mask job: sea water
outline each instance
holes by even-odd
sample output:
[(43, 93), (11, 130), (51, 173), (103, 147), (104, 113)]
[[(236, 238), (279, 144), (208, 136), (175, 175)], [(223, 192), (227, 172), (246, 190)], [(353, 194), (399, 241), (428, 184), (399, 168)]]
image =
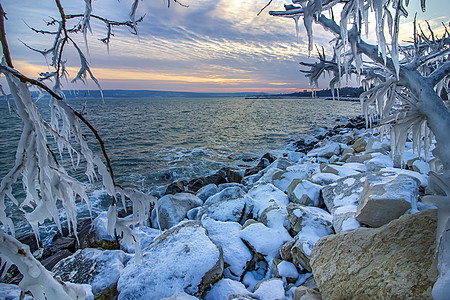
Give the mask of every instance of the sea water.
[[(125, 99), (112, 98), (108, 99), (68, 99), (69, 104), (79, 111), (86, 104), (86, 118), (97, 130), (104, 141), (116, 178), (116, 182), (123, 186), (136, 188), (147, 193), (162, 195), (167, 185), (175, 181), (192, 179), (196, 177), (212, 174), (222, 167), (251, 167), (254, 163), (243, 162), (242, 158), (250, 156), (258, 157), (267, 152), (281, 154), (293, 140), (317, 133), (320, 127), (334, 127), (337, 123), (336, 118), (353, 117), (360, 114), (361, 109), (358, 102), (333, 101), (320, 99), (256, 99), (234, 98), (151, 98)], [(0, 179), (14, 166), (15, 151), (20, 137), (22, 123), (14, 111), (9, 112), (6, 101), (0, 100)], [(109, 206), (111, 199), (107, 196), (100, 183), (89, 184), (89, 195), (94, 215), (104, 210)], [(13, 215), (19, 231), (30, 230), (22, 216), (11, 207), (7, 212)], [(100, 148), (90, 132), (85, 128), (89, 144), (95, 153), (101, 156)], [(45, 119), (49, 114), (48, 100), (42, 99), (36, 103)], [(70, 170), (70, 174), (87, 183), (82, 167), (75, 170)], [(79, 216), (89, 216), (85, 205), (79, 204)], [(23, 197), (20, 184), (16, 184), (14, 193), (18, 198)]]

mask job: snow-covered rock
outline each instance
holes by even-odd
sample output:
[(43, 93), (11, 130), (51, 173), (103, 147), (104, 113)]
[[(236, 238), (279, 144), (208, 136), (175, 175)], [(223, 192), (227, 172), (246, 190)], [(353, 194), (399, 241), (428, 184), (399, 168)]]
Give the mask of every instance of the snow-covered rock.
[(333, 227), (336, 233), (343, 231), (350, 231), (357, 228), (361, 227), (361, 224), (357, 220), (355, 216), (356, 215), (357, 207), (356, 205), (347, 205), (336, 208), (332, 213), (333, 219)]
[(250, 189), (248, 195), (253, 201), (253, 214), (259, 217), (264, 210), (268, 207), (275, 205), (283, 209), (284, 209), (289, 202), (288, 196), (282, 191), (273, 185), (268, 183), (262, 183)]
[[(9, 300), (20, 300), (20, 297), (21, 291), (18, 285), (8, 284), (4, 283), (0, 283), (0, 299)], [(30, 295), (25, 295), (24, 300), (29, 300), (33, 299)]]
[(201, 219), (205, 215), (216, 220), (225, 222), (228, 221), (236, 222), (245, 221), (248, 211), (246, 210), (247, 206), (247, 203), (252, 201), (245, 196), (239, 198), (223, 200), (212, 204), (200, 207), (194, 211), (189, 213), (190, 218), (197, 220)]
[(325, 145), (318, 148), (314, 149), (307, 153), (307, 156), (312, 157), (317, 157), (315, 156), (321, 157), (330, 158), (334, 155), (336, 155), (340, 154), (341, 150), (341, 144), (332, 142), (325, 144)]
[(184, 292), (178, 292), (176, 293), (170, 297), (168, 297), (160, 299), (161, 300), (198, 300), (200, 299), (196, 297), (188, 294)]
[(359, 200), (364, 186), (366, 176), (369, 174), (375, 174), (373, 173), (359, 173), (359, 174), (342, 178), (334, 183), (324, 187), (322, 190), (322, 195), (323, 199), (328, 211), (333, 212), (335, 208), (343, 206), (352, 205), (358, 205)]
[(119, 299), (159, 299), (171, 296), (180, 291), (184, 291), (190, 295), (201, 298), (205, 290), (222, 276), (223, 266), (223, 257), (221, 248), (215, 245), (208, 236), (206, 229), (202, 226), (200, 221), (187, 221), (173, 227), (162, 234), (145, 249), (141, 260), (141, 264), (137, 265), (131, 262), (122, 270), (118, 284)]
[(240, 237), (253, 247), (256, 252), (263, 255), (267, 257), (268, 261), (279, 256), (279, 248), (287, 241), (292, 239), (288, 232), (285, 228), (270, 228), (261, 223), (253, 223), (243, 229), (240, 234)]
[(245, 193), (243, 189), (241, 187), (237, 186), (230, 186), (232, 187), (228, 187), (208, 198), (204, 203), (205, 206), (208, 205), (222, 201), (231, 199), (235, 199), (244, 197)]
[(361, 137), (357, 139), (356, 139), (355, 143), (352, 146), (356, 153), (357, 152), (361, 152), (365, 151), (366, 146), (367, 144), (368, 138), (366, 137)]
[(219, 192), (227, 188), (232, 187), (240, 187), (243, 191), (247, 193), (248, 191), (248, 190), (242, 183), (230, 182), (229, 183), (225, 183), (221, 184), (218, 186)]
[(101, 295), (104, 297), (113, 296), (116, 292), (116, 285), (119, 279), (119, 275), (132, 256), (127, 254), (120, 250), (103, 250), (91, 248), (87, 248), (82, 250), (80, 249), (71, 256), (64, 259), (59, 262), (53, 267), (52, 271), (56, 276), (60, 276), (62, 280), (80, 284), (87, 284), (91, 285), (93, 294), (97, 297)]
[[(170, 194), (164, 196), (158, 200), (158, 206), (157, 204), (159, 219), (159, 224), (162, 230), (167, 229), (177, 224), (181, 221), (186, 218), (188, 211), (193, 208), (202, 205), (203, 201), (195, 195), (188, 193), (179, 193), (174, 195)], [(151, 216), (152, 224), (156, 229), (158, 225), (156, 218), (157, 218), (156, 208), (152, 212)]]
[(417, 211), (418, 183), (416, 179), (407, 175), (401, 174), (390, 176), (383, 176), (367, 175), (360, 201), (357, 208), (356, 218), (360, 223), (374, 227), (379, 227), (399, 217), (410, 209)]
[(339, 179), (343, 177), (340, 176), (332, 173), (326, 173), (318, 172), (314, 174), (308, 179), (312, 182), (316, 184), (324, 186), (327, 185), (331, 184), (335, 182)]
[[(132, 230), (134, 235), (135, 236), (140, 238), (141, 240), (140, 239), (141, 250), (149, 245), (155, 238), (161, 234), (161, 231), (157, 229), (152, 228), (143, 226), (139, 227), (137, 227)], [(129, 253), (135, 253), (135, 244), (133, 243), (132, 245), (128, 245), (122, 240), (121, 239), (120, 244), (123, 250)]]
[(332, 218), (331, 214), (320, 208), (307, 206), (291, 203), (287, 207), (288, 217), (291, 227), (294, 232), (298, 233), (302, 231), (316, 235), (320, 237), (331, 234), (333, 233), (332, 224)]
[(287, 260), (274, 259), (272, 266), (271, 272), (273, 276), (281, 278), (287, 282), (292, 283), (296, 281), (299, 276), (298, 270), (297, 269), (295, 265), (291, 262), (285, 261)]
[(255, 298), (262, 300), (284, 299), (285, 295), (284, 285), (282, 280), (277, 278), (273, 278), (271, 279), (267, 279), (260, 282), (255, 287), (253, 295), (256, 296)]
[(308, 180), (304, 179), (294, 179), (287, 189), (286, 191), (291, 202), (309, 206), (319, 206), (319, 202), (320, 190), (323, 188), (320, 185), (313, 183)]
[(239, 280), (246, 269), (248, 263), (252, 258), (252, 253), (242, 241), (240, 237), (240, 232), (242, 227), (239, 223), (233, 222), (225, 222), (217, 221), (207, 217), (201, 219), (203, 225), (207, 230), (209, 236), (214, 243), (222, 247), (223, 253), (223, 257), (225, 264), (230, 265), (224, 269), (224, 275), (229, 278)]
[(287, 217), (287, 213), (285, 209), (282, 209), (275, 205), (267, 208), (262, 212), (260, 217), (258, 219), (259, 221), (268, 227), (273, 228), (279, 228), (283, 227), (287, 229), (288, 230), (290, 229), (290, 225)]
[(211, 183), (199, 189), (195, 195), (203, 201), (204, 201), (213, 195), (219, 192), (219, 190), (216, 184), (212, 183)]
[(213, 285), (211, 289), (206, 292), (204, 298), (206, 300), (212, 300), (227, 299), (231, 295), (243, 295), (250, 296), (253, 294), (245, 288), (244, 284), (238, 281), (235, 281), (230, 279), (224, 278), (219, 281)]
[(331, 173), (339, 176), (344, 177), (355, 175), (356, 175), (362, 172), (366, 172), (367, 170), (365, 165), (361, 163), (347, 163), (343, 165), (329, 164), (322, 164), (320, 168), (322, 173)]
[(377, 171), (377, 168), (392, 167), (393, 167), (393, 161), (391, 157), (387, 155), (380, 153), (373, 153), (371, 159), (365, 161), (364, 164), (366, 165), (367, 171)]

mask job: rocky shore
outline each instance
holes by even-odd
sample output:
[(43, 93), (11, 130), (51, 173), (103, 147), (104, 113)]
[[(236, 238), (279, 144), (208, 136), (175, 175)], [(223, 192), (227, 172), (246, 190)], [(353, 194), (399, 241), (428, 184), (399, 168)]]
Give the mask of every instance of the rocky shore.
[[(287, 151), (280, 158), (267, 153), (256, 161), (254, 167), (243, 169), (224, 168), (212, 175), (191, 180), (172, 183), (149, 214), (149, 227), (134, 228), (135, 235), (141, 242), (141, 263), (136, 265), (133, 258), (135, 249), (127, 246), (120, 239), (108, 236), (106, 232), (106, 212), (93, 219), (79, 220), (79, 242), (66, 234), (54, 236), (52, 247), (44, 250), (38, 249), (31, 235), (22, 239), (47, 268), (63, 280), (91, 285), (95, 299), (265, 299), (432, 299), (431, 290), (438, 277), (437, 263), (434, 257), (437, 215), (436, 210), (421, 203), (421, 197), (427, 193), (427, 175), (434, 160), (432, 156), (425, 160), (414, 153), (412, 142), (407, 142), (403, 159), (403, 169), (395, 168), (390, 155), (390, 141), (365, 128), (364, 119), (360, 117), (328, 130), (324, 134), (293, 142), (293, 151)], [(6, 283), (0, 284), (0, 298), (13, 299), (19, 297), (18, 283), (21, 277), (10, 270)]]

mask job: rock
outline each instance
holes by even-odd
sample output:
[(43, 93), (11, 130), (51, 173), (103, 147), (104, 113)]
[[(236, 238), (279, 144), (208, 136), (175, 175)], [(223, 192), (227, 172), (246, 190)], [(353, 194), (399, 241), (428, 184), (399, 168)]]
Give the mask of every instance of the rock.
[(316, 235), (320, 237), (331, 234), (333, 233), (332, 224), (332, 217), (329, 213), (322, 209), (315, 207), (304, 206), (298, 204), (290, 203), (287, 207), (288, 219), (290, 223), (292, 230), (297, 233), (301, 231), (310, 233)]
[(377, 138), (373, 137), (369, 137), (365, 150), (366, 153), (380, 153), (385, 154), (389, 153), (391, 147), (390, 146), (390, 142), (385, 139), (381, 141)]
[(287, 283), (294, 283), (297, 279), (299, 275), (298, 271), (295, 265), (289, 261), (277, 259), (274, 259), (273, 262), (271, 272), (274, 277), (277, 277), (285, 279)]
[(336, 233), (343, 231), (350, 231), (355, 229), (361, 227), (361, 224), (357, 220), (355, 216), (356, 215), (357, 207), (356, 205), (345, 205), (347, 206), (342, 206), (335, 209), (332, 214), (333, 218), (333, 227)]
[(323, 173), (319, 172), (314, 174), (308, 179), (312, 182), (319, 185), (328, 185), (336, 182), (338, 179), (343, 178), (338, 175), (330, 173)]
[(220, 170), (215, 174), (204, 177), (196, 178), (188, 182), (187, 186), (189, 191), (193, 192), (194, 193), (198, 192), (199, 189), (207, 185), (212, 183), (218, 185), (227, 182), (226, 173), (224, 170)]
[[(21, 290), (18, 285), (12, 284), (10, 284), (0, 283), (0, 299), (9, 300), (18, 300), (22, 298), (20, 298), (21, 292)], [(24, 300), (29, 300), (33, 299), (32, 297), (28, 295), (24, 295)]]
[(231, 169), (230, 169), (227, 174), (227, 181), (230, 183), (241, 183), (245, 173), (245, 170)]
[(287, 217), (287, 213), (285, 209), (282, 209), (276, 205), (268, 207), (260, 214), (262, 215), (259, 217), (259, 221), (268, 227), (273, 228), (285, 228), (286, 230), (290, 230), (290, 225)]
[(438, 300), (442, 300), (447, 299), (450, 293), (450, 219), (447, 218), (447, 221), (443, 228), (444, 230), (440, 239), (439, 247), (438, 252), (438, 262), (437, 266), (439, 274), (438, 278), (433, 288), (432, 293), (433, 299)]
[(217, 185), (213, 184), (209, 184), (199, 189), (196, 195), (199, 198), (204, 202), (205, 201), (210, 197), (215, 194), (219, 192)]
[[(251, 296), (252, 293), (246, 289), (244, 285), (240, 282), (225, 278), (222, 279), (212, 286), (212, 288), (205, 293), (204, 299), (207, 300), (230, 299), (239, 299), (237, 298), (230, 298), (230, 294), (231, 295)], [(243, 298), (246, 299), (248, 298)], [(249, 298), (252, 299), (254, 298)]]
[(431, 289), (437, 278), (436, 264), (434, 258), (437, 217), (436, 210), (427, 210), (416, 214), (405, 215), (379, 228), (359, 228), (350, 232), (343, 232), (321, 238), (313, 249), (310, 262), (313, 270), (315, 280), (324, 299), (431, 299)]
[(274, 278), (270, 279), (266, 279), (258, 283), (255, 287), (253, 295), (258, 299), (263, 300), (285, 299), (285, 294), (284, 285), (282, 280), (277, 278)]
[(247, 193), (248, 191), (247, 187), (240, 183), (230, 182), (232, 183), (225, 183), (221, 184), (218, 186), (218, 190), (219, 192), (222, 191), (227, 188), (232, 187), (238, 187), (242, 189), (243, 191)]
[(391, 157), (387, 155), (385, 155), (381, 153), (372, 153), (372, 158), (364, 162), (368, 171), (377, 171), (381, 168), (388, 167), (393, 167), (393, 161)]
[(279, 157), (281, 158), (278, 158), (272, 163), (267, 167), (270, 168), (276, 168), (281, 170), (285, 170), (289, 167), (294, 165), (294, 162), (293, 162), (288, 159), (284, 157)]
[(217, 245), (222, 246), (224, 263), (229, 266), (224, 269), (224, 275), (229, 278), (237, 280), (240, 280), (249, 263), (252, 259), (252, 254), (242, 241), (240, 237), (240, 232), (242, 227), (239, 223), (233, 222), (222, 222), (214, 220), (210, 218), (202, 218), (202, 224), (207, 229), (209, 238)]
[(417, 160), (413, 162), (412, 166), (412, 170), (419, 173), (426, 175), (430, 172), (430, 165), (424, 161), (422, 160)]
[(270, 183), (277, 187), (282, 191), (286, 191), (290, 184), (295, 180), (305, 179), (311, 176), (315, 168), (311, 163), (306, 163), (304, 164), (291, 166), (284, 171), (280, 170), (274, 173), (272, 176)]
[(227, 200), (234, 199), (243, 198), (245, 194), (244, 190), (240, 187), (238, 186), (232, 186), (224, 189), (218, 193), (210, 197), (205, 201), (204, 205), (208, 205), (222, 201)]
[[(141, 250), (148, 246), (154, 239), (162, 233), (160, 230), (144, 226), (139, 226), (141, 227), (134, 227), (132, 231), (134, 236), (140, 238), (141, 240), (140, 239)], [(123, 239), (120, 242), (122, 249), (128, 253), (135, 253), (135, 244), (127, 245)]]
[(359, 154), (348, 156), (346, 160), (344, 161), (347, 163), (364, 163), (369, 160), (373, 158), (374, 155), (372, 154), (366, 153), (363, 153)]
[(293, 300), (322, 300), (322, 298), (321, 294), (317, 291), (313, 289), (303, 286), (299, 286), (301, 287), (297, 287), (294, 292)]
[(324, 187), (321, 191), (324, 202), (329, 212), (333, 212), (338, 207), (350, 205), (354, 205), (357, 206), (364, 186), (366, 176), (369, 174), (375, 174), (376, 176), (380, 175), (377, 173), (360, 173), (355, 175), (342, 178), (336, 181), (336, 182)]
[(84, 284), (88, 284), (92, 286), (92, 291), (96, 298), (103, 297), (102, 299), (109, 299), (117, 294), (116, 286), (120, 273), (131, 256), (126, 254), (120, 250), (102, 250), (90, 248), (82, 249), (78, 250), (75, 254), (60, 261), (53, 267), (52, 271), (56, 276), (60, 276), (63, 281), (69, 281), (73, 283)]
[[(166, 195), (159, 199), (157, 205), (159, 217), (159, 224), (162, 230), (167, 229), (177, 224), (185, 218), (187, 217), (187, 212), (191, 209), (195, 207), (203, 205), (203, 201), (196, 196), (188, 193), (180, 193), (173, 195)], [(152, 224), (157, 225), (156, 215), (156, 207), (151, 214), (151, 218)]]
[(279, 256), (279, 248), (287, 241), (292, 239), (286, 229), (282, 228), (270, 228), (261, 223), (255, 223), (249, 225), (240, 231), (240, 237), (245, 241), (258, 253), (264, 256), (267, 256), (269, 260)]
[(247, 196), (253, 200), (253, 214), (259, 218), (265, 209), (271, 206), (276, 206), (280, 208), (284, 209), (289, 202), (288, 196), (282, 191), (273, 185), (268, 183), (261, 183), (254, 187), (248, 192)]
[(176, 292), (175, 294), (170, 297), (163, 298), (160, 300), (198, 300), (200, 299), (196, 297), (188, 294), (184, 292)]
[(336, 155), (340, 154), (341, 148), (340, 144), (338, 143), (329, 143), (325, 145), (318, 148), (314, 149), (307, 153), (307, 156), (311, 157), (315, 157), (317, 156), (321, 157), (330, 158), (334, 155)]
[(319, 201), (320, 191), (322, 188), (322, 186), (313, 183), (305, 179), (294, 179), (288, 187), (286, 191), (290, 201), (296, 203), (308, 206), (319, 206), (320, 202)]
[(52, 254), (48, 257), (42, 260), (41, 263), (47, 270), (52, 270), (53, 267), (59, 262), (63, 259), (72, 255), (74, 253), (66, 249), (62, 249)]
[(120, 249), (119, 243), (116, 238), (109, 235), (107, 231), (107, 212), (101, 212), (92, 222), (92, 226), (88, 234), (83, 236), (84, 237), (80, 239), (80, 243), (83, 248), (95, 248), (99, 247), (108, 250), (116, 250)]
[(183, 291), (193, 296), (201, 298), (205, 290), (216, 282), (222, 276), (223, 266), (223, 257), (221, 248), (215, 245), (208, 236), (206, 229), (202, 226), (200, 221), (187, 221), (171, 228), (162, 234), (143, 251), (141, 262), (138, 266), (131, 262), (122, 270), (118, 284), (119, 299), (159, 299), (170, 296), (179, 291)]
[(220, 221), (227, 222), (225, 221), (240, 222), (244, 222), (248, 213), (247, 208), (247, 197), (242, 197), (240, 198), (223, 200), (212, 204), (201, 207), (200, 206), (196, 212), (196, 215), (190, 214), (193, 219), (198, 220), (202, 218), (202, 216), (206, 215), (211, 218)]
[(382, 176), (368, 175), (366, 179), (359, 203), (357, 208), (356, 219), (361, 223), (373, 227), (379, 227), (399, 217), (411, 208), (417, 210), (417, 205), (418, 185), (416, 179), (406, 175), (400, 174), (391, 176)]
[(347, 163), (343, 165), (329, 164), (321, 164), (320, 168), (321, 172), (326, 173), (331, 173), (339, 176), (344, 177), (355, 175), (356, 175), (362, 172), (366, 172), (366, 167), (364, 164), (356, 163)]
[(363, 137), (359, 137), (355, 142), (352, 147), (355, 151), (356, 152), (361, 152), (365, 151), (365, 150), (367, 143), (367, 138)]
[(169, 184), (165, 191), (164, 195), (174, 194), (181, 193), (186, 191), (185, 187), (187, 186), (187, 181), (179, 181), (181, 182), (176, 182)]
[(351, 147), (343, 149), (342, 154), (342, 156), (349, 154), (354, 154), (355, 152), (355, 150)]

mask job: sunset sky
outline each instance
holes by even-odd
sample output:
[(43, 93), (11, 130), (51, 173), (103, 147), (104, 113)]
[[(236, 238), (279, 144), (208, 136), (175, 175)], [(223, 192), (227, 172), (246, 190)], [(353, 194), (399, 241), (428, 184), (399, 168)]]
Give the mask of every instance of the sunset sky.
[[(106, 35), (105, 24), (91, 20), (93, 34), (88, 34), (89, 55), (90, 65), (94, 74), (100, 82), (102, 89), (138, 89), (209, 92), (236, 92), (249, 91), (278, 93), (295, 91), (310, 88), (308, 80), (298, 71), (300, 61), (312, 61), (314, 54), (309, 60), (305, 31), (301, 23), (298, 44), (293, 20), (268, 16), (268, 10), (281, 10), (285, 1), (274, 0), (267, 10), (257, 17), (258, 12), (269, 0), (181, 0), (188, 8), (173, 4), (168, 8), (165, 0), (144, 0), (139, 3), (137, 16), (145, 15), (144, 21), (139, 26), (139, 36), (132, 35), (127, 29), (115, 29), (108, 52), (105, 46), (98, 40)], [(49, 30), (46, 25), (51, 16), (58, 17), (55, 1), (45, 0), (3, 0), (2, 5), (7, 14), (6, 29), (15, 67), (29, 76), (36, 78), (39, 72), (49, 71), (45, 57), (25, 47), (23, 43), (41, 50), (51, 47), (53, 37), (33, 33), (27, 26)], [(410, 0), (410, 16), (402, 25), (401, 40), (410, 40), (412, 35), (412, 20), (416, 11), (420, 20), (428, 20), (432, 26), (437, 27), (444, 21), (448, 24), (450, 13), (448, 0), (427, 0), (427, 13), (420, 12), (420, 0)], [(132, 0), (96, 0), (92, 2), (94, 14), (120, 21), (127, 20)], [(68, 48), (65, 54), (70, 77), (75, 77), (79, 64), (73, 49)], [(84, 0), (62, 0), (67, 14), (84, 12)], [(319, 26), (315, 26), (315, 44), (327, 46), (332, 36), (324, 31)], [(96, 89), (95, 84), (89, 80), (87, 85), (73, 85), (67, 82), (63, 88)], [(86, 51), (82, 35), (78, 35), (77, 42)], [(319, 88), (327, 88), (327, 83), (325, 78)]]

